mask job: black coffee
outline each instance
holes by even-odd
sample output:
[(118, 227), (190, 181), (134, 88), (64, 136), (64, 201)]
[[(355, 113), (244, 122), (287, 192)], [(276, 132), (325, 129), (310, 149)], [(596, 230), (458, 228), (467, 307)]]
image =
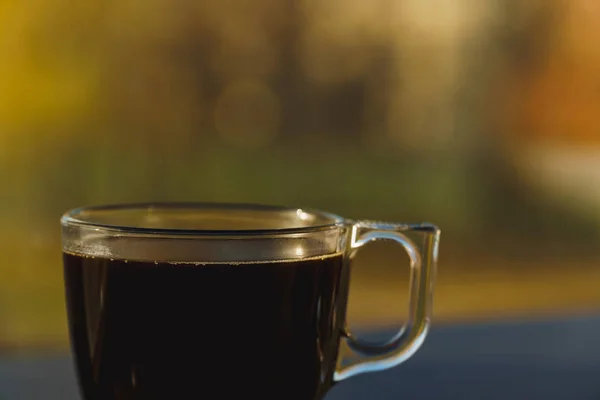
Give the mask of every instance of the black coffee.
[(67, 300), (71, 340), (85, 400), (210, 399), (237, 399), (254, 398), (280, 400), (319, 400), (331, 384), (345, 308), (345, 286), (342, 255), (293, 261), (222, 264), (205, 264), (132, 261), (83, 256), (64, 253)]

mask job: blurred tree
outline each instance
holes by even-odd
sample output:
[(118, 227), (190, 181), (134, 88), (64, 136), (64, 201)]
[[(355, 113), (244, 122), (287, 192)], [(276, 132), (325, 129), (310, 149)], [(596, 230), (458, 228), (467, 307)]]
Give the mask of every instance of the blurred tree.
[[(482, 93), (472, 98), (472, 107), (463, 108), (480, 116), (477, 128), (485, 138), (485, 149), (478, 155), (475, 169), (479, 184), (487, 189), (482, 191), (481, 203), (485, 205), (483, 214), (490, 230), (508, 244), (504, 249), (531, 253), (534, 242), (543, 254), (573, 251), (573, 246), (589, 251), (598, 228), (596, 222), (575, 212), (540, 192), (525, 175), (521, 165), (515, 162), (522, 149), (535, 144), (531, 140), (560, 136), (566, 141), (584, 139), (597, 130), (594, 125), (578, 118), (581, 113), (562, 110), (560, 104), (570, 99), (552, 88), (573, 81), (565, 75), (561, 83), (558, 75), (550, 76), (546, 72), (558, 54), (564, 53), (565, 11), (566, 2), (558, 1), (500, 1), (504, 13), (500, 14), (500, 22), (492, 29), (480, 48), (485, 49), (474, 66), (473, 76), (480, 76), (477, 71), (487, 71), (481, 86), (487, 94)], [(588, 98), (581, 99), (582, 112), (596, 103)], [(569, 126), (559, 121), (571, 121)]]
[(522, 125), (522, 132), (532, 140), (546, 139), (567, 143), (600, 144), (600, 120), (597, 113), (600, 108), (600, 47), (594, 40), (600, 36), (600, 3), (587, 1), (576, 0), (565, 3), (565, 8), (557, 34), (556, 44), (535, 76), (518, 75), (516, 84), (522, 86), (522, 95), (518, 100), (519, 119)]

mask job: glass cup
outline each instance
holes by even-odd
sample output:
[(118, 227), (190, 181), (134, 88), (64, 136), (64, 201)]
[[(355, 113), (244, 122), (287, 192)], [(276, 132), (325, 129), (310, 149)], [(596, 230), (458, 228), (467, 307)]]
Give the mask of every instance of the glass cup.
[[(391, 368), (408, 359), (422, 344), (430, 325), (432, 298), (440, 231), (433, 224), (410, 225), (348, 220), (329, 213), (306, 209), (237, 204), (169, 203), (116, 205), (80, 208), (67, 213), (61, 218), (68, 318), (72, 349), (81, 390), (85, 400), (214, 399), (239, 399), (255, 396), (262, 399), (321, 400), (334, 384), (357, 374)], [(374, 240), (394, 240), (406, 250), (410, 260), (410, 296), (408, 318), (403, 328), (390, 340), (380, 343), (366, 342), (352, 335), (346, 326), (346, 310), (352, 257), (360, 247)]]

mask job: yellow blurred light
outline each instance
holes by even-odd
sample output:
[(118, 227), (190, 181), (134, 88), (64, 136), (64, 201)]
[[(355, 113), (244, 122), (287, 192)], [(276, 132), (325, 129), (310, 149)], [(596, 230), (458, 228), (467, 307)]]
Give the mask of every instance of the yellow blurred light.
[(44, 13), (31, 10), (32, 5), (15, 2), (0, 2), (0, 73), (0, 134), (5, 136), (15, 134), (25, 128), (60, 121), (65, 121), (81, 115), (91, 107), (90, 94), (95, 84), (96, 71), (89, 64), (81, 65), (75, 60), (66, 60), (57, 55), (61, 43), (56, 43), (56, 48), (46, 47), (55, 45), (49, 40), (41, 40), (39, 32), (45, 24)]
[[(10, 77), (10, 79), (0, 79), (0, 123), (4, 128), (11, 127), (20, 128), (32, 123), (40, 123), (68, 119), (89, 109), (90, 105), (90, 95), (95, 82), (89, 71), (76, 70), (68, 71), (56, 69), (54, 70), (34, 65), (26, 61), (13, 59), (14, 63), (0, 66), (0, 76)], [(1, 132), (10, 132), (11, 128), (0, 131)]]

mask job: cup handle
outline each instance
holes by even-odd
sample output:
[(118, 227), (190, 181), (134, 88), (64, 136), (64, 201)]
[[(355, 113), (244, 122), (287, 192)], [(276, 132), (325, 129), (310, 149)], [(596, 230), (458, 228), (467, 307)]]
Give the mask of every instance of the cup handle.
[[(408, 320), (396, 335), (387, 341), (378, 343), (370, 343), (353, 336), (345, 324), (333, 381), (338, 382), (359, 374), (385, 370), (401, 364), (413, 355), (422, 344), (429, 329), (431, 316), (433, 287), (437, 264), (440, 230), (435, 226), (429, 224), (411, 225), (404, 225), (365, 221), (359, 221), (352, 226), (351, 239), (349, 244), (350, 260), (359, 248), (374, 240), (392, 240), (403, 246), (410, 259), (410, 283)], [(415, 244), (414, 239), (419, 239), (420, 245)]]

